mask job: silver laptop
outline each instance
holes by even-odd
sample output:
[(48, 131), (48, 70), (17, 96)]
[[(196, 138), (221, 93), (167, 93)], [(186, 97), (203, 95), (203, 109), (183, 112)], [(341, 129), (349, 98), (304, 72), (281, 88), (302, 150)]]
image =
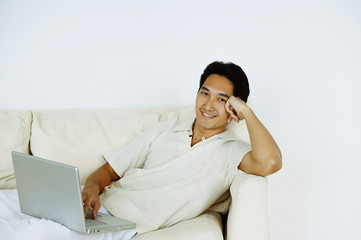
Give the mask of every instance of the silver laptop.
[(84, 233), (90, 234), (130, 229), (134, 229), (136, 225), (134, 223), (111, 216), (106, 214), (98, 213), (96, 220), (92, 219), (90, 210), (86, 217), (84, 215), (78, 168), (44, 159), (22, 153), (12, 152), (12, 155), (21, 212), (25, 214), (40, 218), (48, 219), (61, 224), (73, 230)]

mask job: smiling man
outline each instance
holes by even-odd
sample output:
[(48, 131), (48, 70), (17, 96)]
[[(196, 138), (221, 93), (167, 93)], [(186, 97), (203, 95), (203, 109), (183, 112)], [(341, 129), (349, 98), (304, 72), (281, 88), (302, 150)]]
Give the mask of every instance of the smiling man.
[(193, 129), (194, 133), (192, 141), (192, 146), (200, 141), (201, 141), (202, 137), (207, 138), (220, 133), (225, 132), (229, 116), (228, 112), (226, 110), (225, 105), (228, 100), (233, 94), (233, 86), (232, 82), (225, 77), (217, 74), (210, 74), (207, 78), (203, 85), (200, 88), (197, 95), (195, 109), (196, 113), (196, 117), (195, 124)]
[[(209, 208), (222, 194), (228, 190), (234, 178), (238, 174), (246, 173), (264, 176), (274, 173), (281, 168), (282, 163), (280, 150), (270, 134), (246, 103), (249, 93), (248, 79), (242, 69), (233, 63), (213, 62), (204, 70), (201, 79), (195, 105), (196, 118), (185, 121), (173, 121), (158, 124), (144, 132), (130, 143), (104, 155), (107, 163), (89, 176), (82, 193), (85, 213), (92, 205), (94, 219), (101, 204), (113, 215), (137, 223), (137, 232), (142, 233), (170, 226), (180, 221), (193, 218), (199, 215)], [(230, 131), (226, 129), (228, 123), (232, 121), (238, 121), (245, 119), (250, 137), (250, 145), (234, 137)]]
[(194, 126), (194, 132), (192, 144), (196, 144), (203, 138), (207, 138), (225, 131), (227, 124), (233, 120), (237, 122), (241, 120), (245, 119), (249, 133), (252, 151), (248, 152), (240, 162), (238, 169), (250, 174), (265, 176), (276, 172), (282, 167), (282, 158), (281, 153), (276, 143), (270, 134), (246, 103), (249, 93), (249, 86), (247, 77), (240, 67), (232, 63), (213, 62), (207, 67), (201, 77), (200, 86), (196, 100), (196, 118)]

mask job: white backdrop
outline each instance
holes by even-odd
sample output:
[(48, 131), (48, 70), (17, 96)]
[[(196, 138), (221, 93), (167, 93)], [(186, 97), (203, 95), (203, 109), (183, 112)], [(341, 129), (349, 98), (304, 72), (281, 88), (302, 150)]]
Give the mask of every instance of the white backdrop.
[(242, 66), (249, 77), (253, 109), (276, 139), (283, 153), (284, 165), (280, 172), (269, 177), (269, 202), (272, 240), (361, 239), (361, 159), (360, 148), (361, 34), (361, 2), (357, 0), (305, 0), (299, 1), (277, 0), (221, 1), (159, 1), (116, 1), (84, 0), (70, 1), (0, 0), (0, 109), (108, 108), (188, 105), (194, 103), (200, 75), (207, 64), (215, 60), (232, 61)]

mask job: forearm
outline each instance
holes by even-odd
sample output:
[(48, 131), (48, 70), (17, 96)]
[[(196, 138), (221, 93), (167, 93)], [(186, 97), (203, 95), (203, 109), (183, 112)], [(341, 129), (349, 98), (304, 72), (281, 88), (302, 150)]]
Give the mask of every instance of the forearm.
[(251, 109), (250, 108), (246, 111), (242, 112), (246, 122), (251, 144), (253, 161), (262, 168), (268, 174), (273, 173), (277, 171), (281, 168), (282, 164), (282, 156), (279, 148), (277, 144), (269, 132), (264, 126)]
[(245, 119), (250, 139), (252, 151), (244, 156), (238, 168), (246, 173), (264, 176), (277, 172), (282, 166), (282, 156), (279, 148), (271, 135), (254, 113), (251, 108), (249, 108), (247, 104), (238, 97), (231, 96), (228, 100), (225, 106), (226, 110), (230, 115), (228, 121), (229, 122), (233, 120), (237, 122), (243, 119)]
[(84, 210), (84, 215), (86, 215), (90, 206), (93, 208), (92, 213), (94, 220), (96, 217), (96, 215), (101, 205), (100, 206), (99, 194), (103, 191), (105, 187), (111, 184), (111, 182), (119, 179), (119, 177), (107, 162), (106, 164), (101, 167), (91, 174), (87, 179), (84, 188), (82, 192), (82, 198), (84, 205), (83, 204)]
[(112, 170), (109, 164), (107, 163), (98, 169), (89, 176), (86, 181), (84, 189), (85, 188), (90, 188), (98, 192), (98, 194), (102, 192), (103, 191), (105, 187), (110, 185), (112, 181), (118, 180), (120, 178)]

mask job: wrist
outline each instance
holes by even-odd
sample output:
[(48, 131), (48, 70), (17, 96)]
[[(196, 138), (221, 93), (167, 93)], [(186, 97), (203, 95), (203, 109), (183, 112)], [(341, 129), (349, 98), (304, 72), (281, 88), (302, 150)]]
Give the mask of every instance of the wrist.
[(248, 120), (254, 117), (255, 115), (251, 108), (248, 107), (246, 108), (242, 111), (243, 116), (245, 120)]
[(247, 107), (243, 109), (241, 109), (243, 110), (239, 112), (236, 114), (240, 117), (244, 117), (242, 118), (246, 120), (252, 118), (254, 115), (254, 113), (251, 108)]
[(100, 187), (98, 183), (94, 181), (87, 181), (85, 184), (84, 189), (89, 189), (87, 190), (93, 191), (99, 193), (100, 193)]

